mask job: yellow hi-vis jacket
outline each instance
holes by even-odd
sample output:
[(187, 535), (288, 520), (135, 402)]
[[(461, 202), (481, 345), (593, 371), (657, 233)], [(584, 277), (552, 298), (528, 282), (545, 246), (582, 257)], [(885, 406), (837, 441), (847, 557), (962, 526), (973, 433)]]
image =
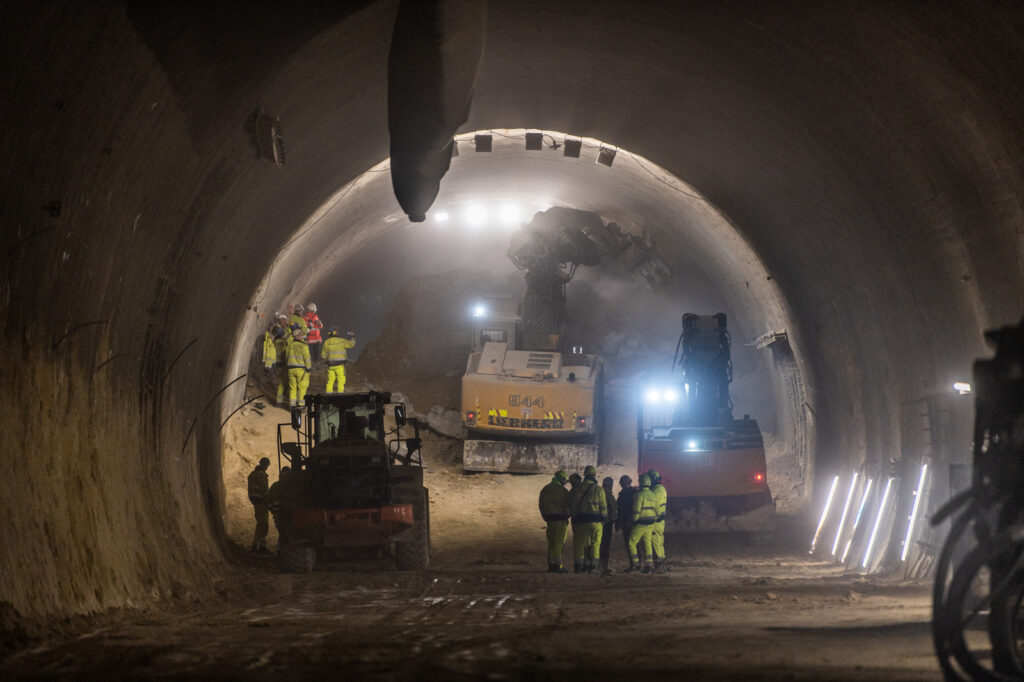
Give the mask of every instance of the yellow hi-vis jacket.
[(291, 369), (303, 368), (310, 372), (312, 366), (308, 345), (300, 340), (295, 339), (288, 345), (287, 362), (287, 367)]
[(539, 497), (539, 510), (545, 522), (568, 520), (570, 516), (569, 493), (557, 479), (554, 479), (542, 488)]
[(330, 336), (323, 342), (322, 351), (322, 357), (328, 366), (336, 366), (345, 364), (347, 361), (347, 349), (354, 347), (356, 341), (336, 336)]
[(287, 362), (288, 348), (290, 344), (288, 338), (278, 338), (274, 340), (277, 357), (277, 364), (281, 366), (285, 366)]
[(667, 499), (667, 491), (661, 483), (657, 483), (651, 487), (651, 492), (654, 493), (657, 503), (657, 521), (663, 521), (666, 515)]
[(300, 315), (292, 313), (288, 318), (289, 329), (291, 329), (293, 325), (298, 324), (304, 336), (308, 334), (308, 326), (306, 320)]
[(588, 523), (593, 522), (602, 523), (606, 521), (608, 512), (606, 496), (603, 488), (594, 479), (585, 479), (571, 493), (572, 520), (577, 523)]
[(263, 349), (263, 363), (265, 368), (269, 369), (275, 365), (277, 361), (277, 350), (273, 336), (271, 331), (267, 331), (264, 336)]
[(634, 525), (650, 525), (656, 522), (658, 511), (657, 507), (658, 503), (655, 492), (646, 487), (642, 487), (637, 493), (634, 498), (633, 513), (633, 521)]

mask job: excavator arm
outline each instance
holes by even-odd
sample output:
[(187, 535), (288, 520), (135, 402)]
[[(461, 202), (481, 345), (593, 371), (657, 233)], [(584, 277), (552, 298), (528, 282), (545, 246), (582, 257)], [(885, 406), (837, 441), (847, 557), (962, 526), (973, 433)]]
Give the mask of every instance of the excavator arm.
[(523, 338), (522, 348), (536, 350), (560, 350), (559, 343), (563, 335), (566, 313), (565, 286), (573, 277), (578, 266), (594, 266), (609, 258), (615, 258), (620, 267), (650, 285), (661, 284), (671, 277), (671, 270), (653, 247), (640, 237), (623, 232), (616, 223), (604, 223), (596, 213), (562, 207), (554, 207), (537, 214), (512, 236), (508, 253), (510, 260), (525, 273), (526, 287), (520, 306)]

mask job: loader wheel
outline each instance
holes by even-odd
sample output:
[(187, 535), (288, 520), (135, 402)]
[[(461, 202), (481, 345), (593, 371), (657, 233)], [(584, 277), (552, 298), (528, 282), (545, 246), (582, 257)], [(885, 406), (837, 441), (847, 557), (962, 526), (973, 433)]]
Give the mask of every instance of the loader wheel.
[(401, 536), (401, 540), (396, 541), (395, 549), (396, 567), (401, 570), (423, 570), (429, 566), (430, 552), (429, 523), (429, 501), (425, 490), (422, 505), (417, 505), (418, 517), (416, 525)]
[(287, 543), (279, 546), (279, 559), (282, 570), (289, 572), (306, 573), (310, 572), (315, 564), (316, 554), (314, 547), (307, 544), (301, 544)]

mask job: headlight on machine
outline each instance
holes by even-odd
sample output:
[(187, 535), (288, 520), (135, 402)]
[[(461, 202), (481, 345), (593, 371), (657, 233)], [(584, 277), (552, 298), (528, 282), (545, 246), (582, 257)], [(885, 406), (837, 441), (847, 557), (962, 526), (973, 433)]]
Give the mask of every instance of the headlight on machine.
[(677, 388), (652, 386), (647, 388), (644, 392), (644, 403), (651, 405), (666, 405), (674, 404), (679, 398), (679, 392)]

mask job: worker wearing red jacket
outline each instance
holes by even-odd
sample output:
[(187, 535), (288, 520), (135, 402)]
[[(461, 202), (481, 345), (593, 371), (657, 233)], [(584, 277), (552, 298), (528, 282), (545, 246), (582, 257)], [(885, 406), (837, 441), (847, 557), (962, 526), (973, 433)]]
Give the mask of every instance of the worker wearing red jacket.
[(322, 341), (323, 341), (321, 330), (324, 326), (317, 313), (317, 306), (313, 303), (309, 303), (305, 311), (302, 316), (307, 325), (308, 331), (306, 340), (309, 347), (312, 362), (318, 364), (321, 358)]

